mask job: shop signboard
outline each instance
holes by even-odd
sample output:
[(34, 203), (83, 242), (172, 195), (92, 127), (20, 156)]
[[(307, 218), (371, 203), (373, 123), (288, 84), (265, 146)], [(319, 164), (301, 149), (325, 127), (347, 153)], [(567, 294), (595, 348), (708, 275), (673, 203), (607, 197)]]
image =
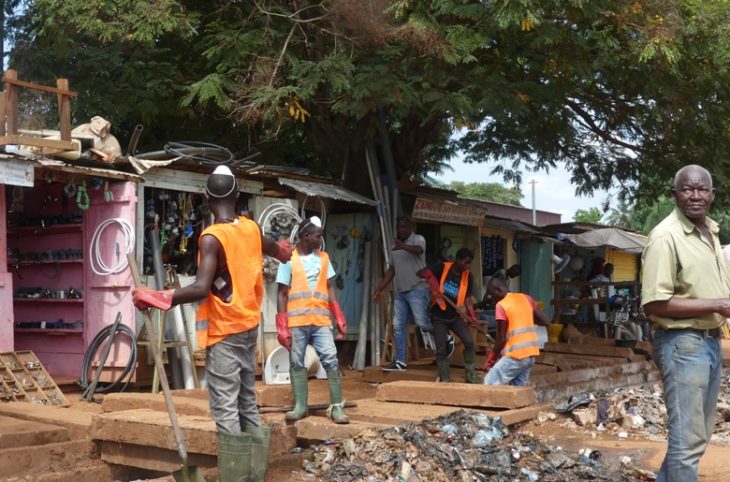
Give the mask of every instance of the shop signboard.
[(33, 187), (34, 183), (34, 164), (32, 161), (28, 161), (13, 159), (9, 159), (5, 160), (0, 160), (0, 184), (28, 187)]
[(450, 201), (419, 198), (416, 199), (412, 214), (412, 218), (422, 220), (479, 227), (483, 225), (485, 216), (487, 213), (487, 209), (478, 206), (455, 203)]

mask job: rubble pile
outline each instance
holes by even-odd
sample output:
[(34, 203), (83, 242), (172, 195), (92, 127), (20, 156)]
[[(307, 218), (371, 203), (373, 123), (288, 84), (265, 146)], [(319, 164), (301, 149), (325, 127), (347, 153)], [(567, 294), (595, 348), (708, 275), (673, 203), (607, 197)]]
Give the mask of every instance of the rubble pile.
[(608, 394), (602, 393), (580, 394), (571, 398), (566, 405), (571, 408), (561, 410), (561, 404), (556, 405), (556, 411), (564, 411), (570, 418), (565, 424), (574, 429), (575, 425), (591, 430), (612, 432), (623, 438), (627, 437), (629, 433), (651, 437), (656, 436), (664, 436), (666, 431), (667, 419), (666, 409), (663, 400), (662, 388), (659, 383), (630, 388), (619, 388)]
[(526, 434), (511, 434), (498, 417), (493, 418), (481, 413), (461, 410), (438, 418), (381, 430), (368, 429), (338, 445), (321, 445), (313, 448), (313, 458), (303, 461), (304, 471), (326, 480), (344, 482), (364, 481), (433, 482), (486, 480), (495, 481), (554, 481), (609, 480), (613, 482), (643, 480), (642, 471), (616, 461), (612, 465), (601, 459), (600, 453), (565, 453), (560, 449), (545, 445), (536, 438)]
[[(610, 393), (601, 393), (579, 394), (564, 402), (555, 406), (556, 411), (563, 412), (567, 419), (564, 423), (568, 428), (581, 428), (592, 431), (613, 433), (622, 438), (631, 434), (653, 438), (666, 438), (667, 415), (664, 403), (662, 385), (657, 383), (629, 388), (619, 388)], [(716, 422), (713, 437), (713, 443), (730, 444), (730, 376), (723, 378), (718, 400)]]

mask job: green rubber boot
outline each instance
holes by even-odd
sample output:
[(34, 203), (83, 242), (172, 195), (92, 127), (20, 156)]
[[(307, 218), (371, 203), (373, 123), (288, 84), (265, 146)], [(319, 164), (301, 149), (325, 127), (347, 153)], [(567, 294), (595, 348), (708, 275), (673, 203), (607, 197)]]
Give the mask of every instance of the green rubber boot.
[(339, 370), (329, 370), (327, 374), (329, 384), (330, 400), (329, 416), (336, 424), (349, 424), (350, 420), (345, 413), (342, 400), (341, 381)]
[(444, 359), (445, 360), (437, 360), (437, 366), (439, 378), (439, 382), (450, 382), (450, 366), (448, 360)]
[(306, 368), (299, 368), (290, 370), (290, 377), (295, 405), (293, 410), (286, 412), (285, 417), (288, 420), (293, 421), (302, 419), (308, 415), (308, 372)]
[(234, 435), (223, 433), (218, 433), (218, 440), (219, 445), (218, 452), (218, 469), (220, 482), (245, 482), (249, 481), (251, 465), (251, 435), (244, 433), (238, 435)]
[(271, 429), (268, 427), (246, 427), (245, 432), (251, 437), (250, 454), (250, 469), (248, 479), (249, 482), (264, 482), (267, 470), (268, 464)]
[(478, 379), (476, 374), (475, 359), (475, 353), (472, 349), (472, 351), (464, 352), (465, 372), (465, 379), (466, 383), (472, 384), (476, 384), (480, 383)]

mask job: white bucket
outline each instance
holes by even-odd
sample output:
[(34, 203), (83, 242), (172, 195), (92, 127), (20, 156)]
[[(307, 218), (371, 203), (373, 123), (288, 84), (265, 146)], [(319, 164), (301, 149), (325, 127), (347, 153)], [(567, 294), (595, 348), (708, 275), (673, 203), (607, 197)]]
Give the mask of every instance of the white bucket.
[[(282, 345), (271, 352), (265, 364), (263, 374), (263, 380), (265, 384), (286, 384), (290, 383), (290, 378), (289, 371), (290, 367), (289, 358), (289, 352)], [(312, 346), (308, 344), (305, 355), (305, 366), (307, 367), (309, 376), (314, 376), (319, 379), (326, 379), (327, 377), (325, 370), (320, 363), (318, 355)]]

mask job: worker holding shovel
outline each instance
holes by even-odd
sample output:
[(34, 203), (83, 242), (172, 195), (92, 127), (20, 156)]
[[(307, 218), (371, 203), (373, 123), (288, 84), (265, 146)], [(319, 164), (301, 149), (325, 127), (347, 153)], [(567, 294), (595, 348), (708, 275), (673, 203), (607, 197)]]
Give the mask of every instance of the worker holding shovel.
[(478, 326), (473, 308), (471, 296), (473, 287), (473, 280), (469, 270), (469, 266), (473, 259), (473, 254), (468, 248), (461, 248), (456, 252), (455, 261), (438, 263), (431, 267), (419, 271), (418, 275), (427, 281), (433, 296), (431, 312), (431, 317), (434, 327), (436, 350), (436, 359), (440, 382), (450, 382), (450, 368), (447, 349), (449, 330), (458, 336), (464, 346), (465, 379), (467, 383), (479, 383), (476, 375), (474, 343), (468, 325), (474, 324)]
[(336, 339), (342, 339), (346, 333), (347, 325), (345, 317), (337, 300), (333, 280), (336, 275), (326, 252), (320, 250), (322, 234), (321, 221), (316, 216), (301, 222), (298, 229), (299, 239), (290, 262), (280, 264), (277, 275), (278, 295), (276, 323), (279, 343), (290, 351), (290, 377), (295, 405), (293, 410), (286, 413), (286, 420), (298, 420), (308, 416), (308, 371), (305, 364), (305, 355), (308, 344), (312, 344), (327, 374), (330, 396), (329, 417), (337, 424), (346, 424), (350, 421), (345, 413), (342, 398), (341, 381), (336, 348), (332, 331), (332, 321), (334, 317), (339, 333)]
[(135, 289), (133, 293), (134, 304), (140, 311), (151, 307), (167, 311), (174, 305), (204, 300), (198, 310), (196, 322), (198, 347), (206, 349), (206, 371), (210, 409), (218, 429), (219, 443), (218, 464), (221, 482), (245, 480), (263, 481), (267, 470), (270, 428), (262, 428), (254, 391), (257, 330), (261, 316), (261, 306), (263, 295), (262, 254), (266, 254), (286, 263), (291, 255), (291, 247), (288, 241), (277, 242), (264, 236), (256, 223), (243, 216), (237, 216), (235, 205), (238, 195), (236, 179), (228, 166), (220, 166), (207, 178), (206, 195), (215, 222), (203, 231), (198, 240), (199, 260), (195, 282), (185, 287), (172, 290), (157, 291), (145, 288)]

